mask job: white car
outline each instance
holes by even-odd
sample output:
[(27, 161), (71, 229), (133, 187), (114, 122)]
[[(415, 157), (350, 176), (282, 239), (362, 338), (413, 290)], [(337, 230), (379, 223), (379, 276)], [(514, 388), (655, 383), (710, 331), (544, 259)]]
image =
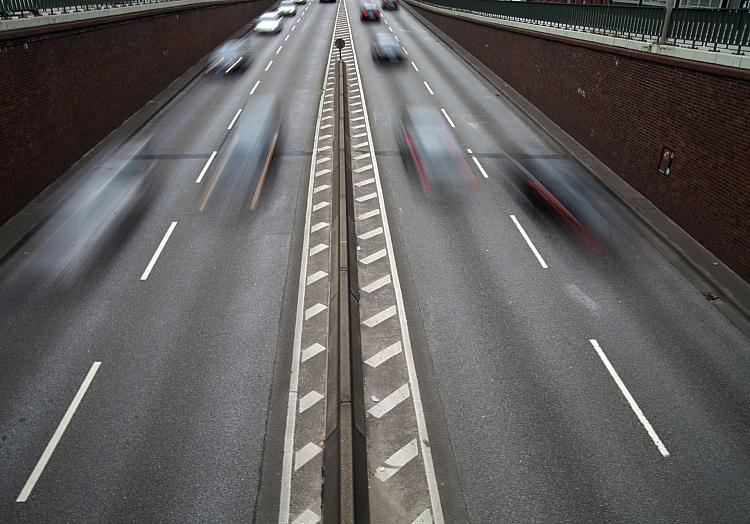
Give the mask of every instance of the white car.
[(258, 33), (279, 33), (282, 28), (282, 19), (277, 12), (266, 12), (259, 17), (255, 26), (254, 31)]
[(294, 4), (299, 4), (303, 5), (307, 3), (305, 2), (308, 0), (292, 0)]
[(283, 0), (279, 5), (276, 11), (279, 15), (284, 16), (292, 16), (296, 15), (296, 6), (292, 0)]

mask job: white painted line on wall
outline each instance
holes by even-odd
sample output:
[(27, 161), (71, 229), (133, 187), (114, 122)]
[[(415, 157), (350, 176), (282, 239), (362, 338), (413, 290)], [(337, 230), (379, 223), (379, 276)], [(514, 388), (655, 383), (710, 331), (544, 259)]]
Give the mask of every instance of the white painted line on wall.
[(239, 116), (242, 111), (242, 108), (241, 108), (237, 110), (237, 111), (226, 130), (231, 130), (236, 122)]
[(472, 158), (477, 167), (480, 171), (484, 178), (488, 178), (488, 176), (486, 172), (478, 160), (476, 156), (472, 156)]
[(98, 361), (93, 363), (67, 410), (31, 473), (17, 498), (16, 502), (22, 503), (27, 501), (36, 483), (40, 477), (56, 447), (63, 435), (101, 364), (102, 363)]
[(548, 266), (544, 260), (526, 232), (517, 219), (515, 215), (510, 215), (517, 228), (525, 240), (527, 244), (534, 254), (539, 262), (542, 268), (548, 269)]
[(145, 281), (149, 276), (164, 247), (169, 239), (177, 224), (177, 221), (172, 222), (153, 255), (140, 279), (140, 280)]
[(210, 156), (200, 173), (195, 182), (196, 183), (200, 183), (210, 166), (217, 154), (217, 151), (213, 151)]
[(596, 339), (589, 340), (625, 398), (641, 423), (644, 427), (661, 454), (667, 458), (670, 454), (634, 399), (605, 354)]
[(452, 120), (449, 116), (445, 110), (446, 109), (441, 108), (441, 111), (448, 122), (452, 128), (455, 128), (456, 127)]

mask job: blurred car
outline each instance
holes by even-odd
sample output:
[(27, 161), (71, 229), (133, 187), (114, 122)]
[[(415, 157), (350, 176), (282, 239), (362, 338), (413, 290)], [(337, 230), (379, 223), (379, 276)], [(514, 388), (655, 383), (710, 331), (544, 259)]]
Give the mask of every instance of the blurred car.
[(273, 95), (257, 95), (250, 100), (233, 128), (217, 159), (217, 168), (206, 187), (200, 206), (201, 211), (205, 210), (209, 202), (223, 210), (238, 214), (244, 208), (254, 209), (258, 203), (280, 134), (281, 112), (280, 105)]
[(277, 12), (266, 12), (259, 17), (253, 31), (264, 34), (275, 33), (279, 33), (282, 28), (282, 19)]
[(529, 169), (523, 166), (514, 175), (516, 183), (521, 185), (522, 193), (534, 204), (559, 221), (580, 239), (589, 248), (600, 253), (606, 252), (605, 243), (608, 220), (597, 203), (602, 200), (594, 191), (587, 189), (576, 174), (562, 166), (532, 162)]
[(212, 54), (207, 72), (219, 75), (229, 75), (238, 72), (244, 72), (250, 64), (247, 41), (243, 39), (233, 39), (226, 42), (216, 49)]
[(320, 3), (334, 3), (337, 1), (335, 0), (320, 0)]
[(293, 0), (294, 3), (297, 4), (303, 5), (306, 4), (307, 0)]
[(118, 248), (126, 232), (135, 224), (147, 207), (156, 192), (154, 177), (150, 175), (153, 165), (149, 138), (133, 143), (127, 144), (108, 157), (77, 184), (59, 208), (40, 229), (30, 243), (28, 265), (39, 277), (39, 282), (71, 284), (89, 270), (106, 248)]
[(373, 58), (377, 61), (382, 62), (397, 63), (402, 61), (404, 57), (402, 47), (392, 34), (388, 33), (380, 33), (376, 34), (372, 44), (372, 52)]
[(279, 15), (284, 16), (292, 16), (296, 15), (296, 7), (295, 3), (291, 0), (283, 0), (279, 5), (276, 11)]
[(415, 172), (424, 191), (430, 192), (434, 189), (447, 190), (469, 187), (474, 191), (478, 191), (478, 183), (463, 156), (462, 150), (447, 123), (438, 110), (429, 106), (413, 106), (402, 111), (401, 123), (397, 131), (397, 137), (403, 159), (411, 171)]
[(384, 10), (397, 10), (398, 8), (398, 4), (397, 0), (383, 0), (381, 5)]
[(380, 11), (374, 3), (366, 3), (362, 5), (360, 16), (362, 20), (369, 20), (380, 21), (381, 17)]

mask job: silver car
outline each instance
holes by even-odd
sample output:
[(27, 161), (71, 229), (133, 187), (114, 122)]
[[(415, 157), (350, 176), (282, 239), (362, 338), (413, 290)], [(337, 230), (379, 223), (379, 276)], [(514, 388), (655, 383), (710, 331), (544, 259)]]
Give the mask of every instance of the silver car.
[(283, 0), (279, 5), (276, 11), (279, 15), (284, 16), (292, 16), (296, 15), (296, 7), (295, 3), (291, 0)]
[(259, 33), (279, 33), (282, 28), (282, 19), (277, 12), (266, 12), (259, 17), (253, 31)]

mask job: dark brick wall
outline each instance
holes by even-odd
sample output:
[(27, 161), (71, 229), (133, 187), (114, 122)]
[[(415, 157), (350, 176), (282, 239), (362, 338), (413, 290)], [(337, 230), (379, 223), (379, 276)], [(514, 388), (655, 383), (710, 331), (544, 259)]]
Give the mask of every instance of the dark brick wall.
[(10, 218), (89, 150), (219, 43), (262, 12), (271, 0), (219, 5), (171, 12), (90, 27), (0, 42), (0, 225)]
[[(683, 61), (664, 64), (643, 54), (636, 56), (514, 32), (443, 16), (419, 9), (421, 14), (473, 54), (700, 242), (746, 280), (750, 281), (750, 82), (730, 71), (712, 70)], [(675, 152), (671, 176), (665, 177), (656, 172), (661, 149), (666, 145)]]

